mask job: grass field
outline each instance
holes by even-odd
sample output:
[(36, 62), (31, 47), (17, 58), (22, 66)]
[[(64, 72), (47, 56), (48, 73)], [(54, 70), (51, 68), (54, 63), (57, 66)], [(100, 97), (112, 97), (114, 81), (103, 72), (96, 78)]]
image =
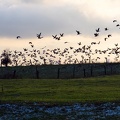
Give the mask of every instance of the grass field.
[(120, 99), (120, 75), (116, 75), (112, 76), (106, 76), (91, 78), (70, 79), (1, 79), (0, 82), (0, 101), (3, 102), (39, 102), (58, 103), (63, 103), (88, 102), (106, 102), (119, 101)]

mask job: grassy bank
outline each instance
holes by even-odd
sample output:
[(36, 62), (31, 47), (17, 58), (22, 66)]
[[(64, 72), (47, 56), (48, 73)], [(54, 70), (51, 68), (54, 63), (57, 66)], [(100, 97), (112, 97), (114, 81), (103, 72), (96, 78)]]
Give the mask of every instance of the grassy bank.
[(113, 76), (108, 76), (92, 78), (71, 79), (1, 79), (0, 82), (0, 101), (5, 102), (16, 102), (20, 101), (25, 102), (23, 101), (30, 102), (41, 102), (58, 103), (62, 103), (81, 102), (102, 102), (119, 101), (120, 99), (120, 75), (115, 75)]

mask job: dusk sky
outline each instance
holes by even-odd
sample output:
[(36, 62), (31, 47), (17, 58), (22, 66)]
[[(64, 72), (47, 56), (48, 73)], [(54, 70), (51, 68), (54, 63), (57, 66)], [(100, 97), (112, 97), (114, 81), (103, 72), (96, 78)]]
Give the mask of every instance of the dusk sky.
[[(120, 37), (120, 26), (116, 27), (116, 25), (120, 23), (120, 0), (0, 0), (0, 49), (1, 51), (7, 48), (11, 50), (16, 49), (22, 49), (29, 46), (28, 42), (31, 41), (35, 44), (37, 48), (40, 48), (46, 46), (49, 48), (56, 47), (64, 47), (64, 42), (68, 42), (70, 44), (66, 44), (65, 47), (71, 45), (75, 46), (76, 47), (77, 42), (82, 42), (82, 44), (90, 44), (92, 40), (97, 42), (101, 41), (101, 45), (97, 46), (98, 47), (102, 49), (105, 48), (114, 46), (114, 44), (118, 43), (119, 45)], [(58, 37), (60, 33), (64, 33), (64, 37), (59, 41), (53, 39), (52, 35), (58, 35)], [(95, 30), (100, 27), (100, 34), (96, 39), (94, 36)], [(104, 42), (104, 38), (109, 34), (113, 35), (112, 36), (109, 40), (105, 41)], [(39, 39), (35, 36), (41, 32), (42, 39)], [(76, 34), (76, 30), (78, 30), (83, 34), (78, 35)], [(20, 39), (16, 39), (17, 38), (15, 37), (19, 35), (22, 37)], [(107, 27), (109, 29), (107, 32), (103, 29)], [(117, 22), (113, 23), (113, 22), (116, 18)]]

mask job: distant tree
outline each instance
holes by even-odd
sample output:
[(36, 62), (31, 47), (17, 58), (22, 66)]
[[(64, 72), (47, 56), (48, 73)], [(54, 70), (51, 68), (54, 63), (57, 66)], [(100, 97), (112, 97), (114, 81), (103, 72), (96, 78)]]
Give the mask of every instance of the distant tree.
[(7, 67), (9, 63), (10, 65), (12, 62), (10, 58), (11, 54), (9, 50), (6, 49), (6, 51), (5, 49), (1, 55), (1, 59), (2, 57), (1, 62), (1, 66), (4, 65)]

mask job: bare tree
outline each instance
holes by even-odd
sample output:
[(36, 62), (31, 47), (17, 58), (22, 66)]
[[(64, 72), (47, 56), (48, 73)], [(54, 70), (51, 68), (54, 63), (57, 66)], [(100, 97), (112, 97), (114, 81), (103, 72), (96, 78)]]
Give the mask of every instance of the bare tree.
[(9, 63), (10, 65), (12, 62), (10, 58), (11, 54), (11, 50), (10, 52), (7, 48), (6, 51), (5, 49), (1, 55), (1, 59), (2, 57), (1, 62), (1, 66), (4, 65), (7, 67)]

